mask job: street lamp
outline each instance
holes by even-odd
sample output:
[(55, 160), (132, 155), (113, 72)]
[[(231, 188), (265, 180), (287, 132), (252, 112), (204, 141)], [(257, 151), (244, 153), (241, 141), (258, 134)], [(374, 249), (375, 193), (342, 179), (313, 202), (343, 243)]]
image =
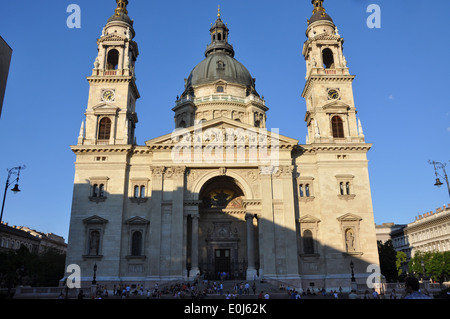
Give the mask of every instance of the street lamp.
[[(440, 181), (439, 177), (443, 178), (445, 181), (447, 185), (449, 196), (450, 198), (450, 187), (448, 178), (447, 174), (445, 170), (446, 163), (442, 163), (433, 161), (429, 161), (429, 164), (433, 165), (435, 170), (436, 180), (434, 186), (440, 187), (444, 184)], [(440, 169), (442, 170), (444, 175), (443, 176), (438, 173), (438, 169)]]
[(93, 268), (94, 272), (93, 278), (92, 285), (96, 285), (96, 275), (97, 267), (96, 263), (95, 263)]
[(354, 275), (354, 265), (352, 261), (352, 259), (350, 263), (351, 273), (352, 277), (351, 278), (352, 283), (356, 281)]
[[(7, 191), (9, 186), (10, 186), (14, 183), (16, 184), (15, 185), (13, 189), (10, 190), (16, 193), (20, 192), (18, 185), (20, 173), (21, 170), (25, 169), (25, 165), (22, 166), (15, 167), (13, 168), (8, 170), (8, 176), (6, 182), (2, 205), (0, 217), (0, 222), (1, 224), (2, 220)], [(10, 181), (11, 177), (16, 175), (18, 176), (14, 179), (15, 180)]]

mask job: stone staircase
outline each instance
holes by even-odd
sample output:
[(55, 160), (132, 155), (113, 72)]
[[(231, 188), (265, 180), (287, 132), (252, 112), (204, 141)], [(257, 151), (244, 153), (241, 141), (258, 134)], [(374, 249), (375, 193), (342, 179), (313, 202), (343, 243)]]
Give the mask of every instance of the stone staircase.
[[(288, 299), (289, 297), (286, 289), (282, 289), (268, 282), (252, 281), (226, 280), (222, 282), (223, 286), (223, 290), (222, 293), (218, 292), (209, 294), (207, 298), (210, 299), (225, 299), (227, 294), (231, 294), (231, 298), (244, 299), (257, 299), (261, 292), (264, 296), (267, 292), (272, 300), (274, 298), (278, 299), (281, 298)], [(238, 288), (237, 290), (235, 289), (236, 285), (240, 286), (241, 282), (244, 289), (246, 283), (248, 283), (250, 288), (248, 294), (242, 289)], [(255, 292), (254, 293), (252, 287), (254, 282), (256, 287)]]

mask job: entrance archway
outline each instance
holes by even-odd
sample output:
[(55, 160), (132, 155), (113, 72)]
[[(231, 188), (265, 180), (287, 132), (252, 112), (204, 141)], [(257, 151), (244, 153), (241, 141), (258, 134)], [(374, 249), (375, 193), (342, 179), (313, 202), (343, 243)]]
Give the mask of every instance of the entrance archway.
[[(234, 178), (227, 176), (217, 176), (210, 179), (203, 185), (199, 194), (200, 203), (199, 208), (198, 231), (198, 267), (201, 273), (205, 278), (213, 280), (226, 279), (245, 279), (247, 275), (248, 261), (249, 263), (248, 252), (249, 243), (248, 232), (248, 222), (246, 222), (245, 195), (242, 187)], [(255, 246), (253, 241), (257, 239), (251, 238), (251, 247)], [(256, 232), (251, 231), (253, 238)], [(254, 258), (250, 259), (254, 264)], [(255, 251), (251, 252), (256, 255)]]

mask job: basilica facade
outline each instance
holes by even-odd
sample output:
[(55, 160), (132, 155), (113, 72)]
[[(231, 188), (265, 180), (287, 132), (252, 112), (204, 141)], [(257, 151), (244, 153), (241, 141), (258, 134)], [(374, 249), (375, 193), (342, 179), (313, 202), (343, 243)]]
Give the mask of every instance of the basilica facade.
[(268, 131), (265, 124), (270, 109), (257, 91), (254, 78), (236, 58), (234, 48), (228, 43), (229, 30), (219, 13), (210, 30), (210, 43), (204, 52), (205, 57), (189, 74), (173, 108), (175, 125), (163, 136), (150, 139), (143, 145), (136, 145), (134, 133), (138, 121), (136, 101), (141, 97), (137, 87), (135, 63), (139, 55), (133, 23), (128, 14), (126, 0), (117, 0), (117, 7), (97, 40), (98, 52), (91, 75), (87, 78), (90, 86), (88, 103), (77, 144), (70, 147), (76, 156), (74, 187), (66, 263), (80, 265), (82, 282), (91, 282), (95, 264), (97, 282), (106, 284), (135, 283), (151, 287), (156, 283), (193, 280), (197, 276), (216, 280), (221, 273), (225, 278), (248, 280), (263, 279), (305, 289), (309, 287), (332, 289), (350, 287), (353, 273), (353, 283), (364, 284), (370, 274), (366, 267), (379, 264), (369, 180), (367, 154), (372, 145), (366, 143), (356, 112), (352, 89), (353, 79), (343, 53), (343, 41), (332, 19), (325, 11), (322, 0), (313, 0), (313, 12), (307, 24), (303, 53), (307, 67), (306, 81), (302, 95), (306, 102), (305, 124), (308, 129), (307, 142), (302, 144), (295, 138), (280, 135), (276, 130)]

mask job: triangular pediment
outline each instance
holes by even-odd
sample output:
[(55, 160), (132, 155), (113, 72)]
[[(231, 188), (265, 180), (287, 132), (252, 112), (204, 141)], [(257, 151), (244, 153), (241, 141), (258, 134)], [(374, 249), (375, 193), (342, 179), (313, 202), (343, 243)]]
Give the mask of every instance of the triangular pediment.
[(347, 221), (360, 221), (363, 219), (359, 216), (351, 213), (347, 213), (347, 214), (341, 216), (336, 219), (340, 221), (342, 222)]
[(321, 220), (311, 215), (306, 215), (302, 217), (298, 220), (301, 223), (319, 223)]
[(86, 224), (105, 224), (109, 221), (99, 216), (95, 215), (82, 220), (85, 225)]
[(150, 221), (146, 219), (139, 216), (135, 216), (125, 221), (126, 224), (131, 225), (146, 225), (150, 223)]
[(116, 42), (121, 41), (125, 41), (127, 38), (124, 36), (119, 35), (115, 33), (113, 33), (101, 37), (98, 41), (99, 42), (114, 41)]
[(117, 106), (109, 103), (102, 102), (92, 107), (92, 110), (95, 112), (93, 113), (110, 114), (115, 114), (121, 109)]
[[(257, 134), (267, 136), (268, 141), (268, 145), (275, 145), (275, 143), (271, 143), (272, 139), (278, 144), (280, 148), (288, 146), (295, 147), (299, 141), (282, 135), (280, 135), (265, 129), (256, 128), (250, 125), (222, 117), (216, 119), (210, 120), (197, 125), (186, 128), (178, 129), (169, 134), (149, 140), (145, 142), (147, 146), (152, 147), (160, 145), (170, 146), (171, 145), (176, 145), (183, 139), (192, 143), (199, 142), (209, 143), (214, 138), (214, 134), (227, 134), (224, 139), (231, 134), (235, 134), (237, 139), (242, 134), (249, 136), (256, 133)], [(202, 140), (193, 140), (197, 138)]]
[(336, 101), (332, 101), (326, 104), (322, 107), (324, 110), (328, 110), (332, 109), (335, 110), (339, 110), (348, 111), (351, 107), (351, 106), (338, 100), (334, 100)]

